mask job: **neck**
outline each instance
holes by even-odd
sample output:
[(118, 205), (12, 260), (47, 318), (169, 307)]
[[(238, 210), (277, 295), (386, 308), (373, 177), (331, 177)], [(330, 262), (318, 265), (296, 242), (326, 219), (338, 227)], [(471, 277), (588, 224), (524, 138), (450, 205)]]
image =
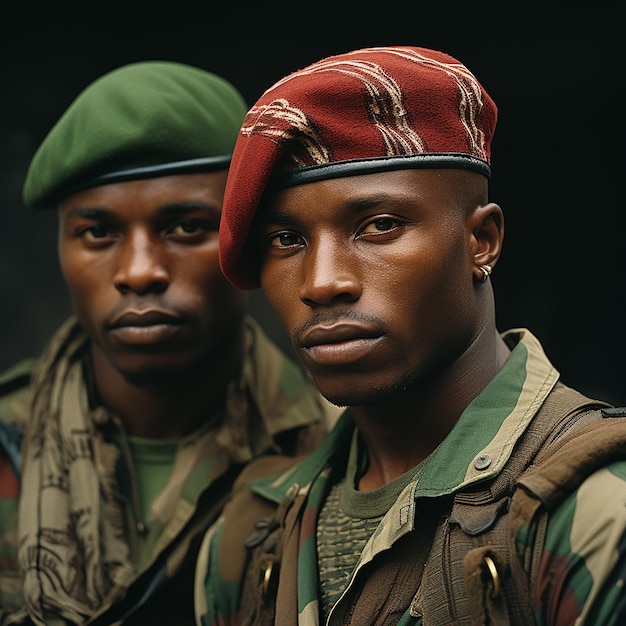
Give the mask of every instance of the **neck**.
[(137, 383), (122, 374), (98, 348), (92, 345), (92, 360), (94, 368), (96, 388), (99, 402), (119, 416), (128, 435), (157, 439), (184, 437), (198, 428), (223, 404), (229, 382), (240, 373), (244, 352), (244, 328), (238, 334), (220, 347), (216, 352), (182, 376), (175, 376), (154, 382)]
[(351, 411), (369, 456), (369, 467), (359, 484), (360, 490), (369, 490), (378, 488), (406, 472), (430, 455), (453, 428), (466, 408), (480, 393), (494, 377), (507, 359), (510, 351), (496, 330), (492, 308), (487, 307), (487, 312), (474, 339), (468, 347), (452, 364), (422, 381), (390, 402), (372, 406), (351, 407)]

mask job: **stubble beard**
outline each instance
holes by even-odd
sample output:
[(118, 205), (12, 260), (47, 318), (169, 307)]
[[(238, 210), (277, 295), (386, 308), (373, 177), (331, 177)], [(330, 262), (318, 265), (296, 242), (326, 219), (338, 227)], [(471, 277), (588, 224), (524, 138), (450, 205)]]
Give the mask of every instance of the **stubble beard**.
[(415, 390), (418, 384), (415, 376), (408, 372), (401, 380), (388, 386), (383, 386), (375, 385), (367, 387), (365, 391), (356, 391), (348, 389), (344, 390), (329, 392), (321, 391), (322, 395), (331, 403), (339, 407), (360, 406), (375, 406), (400, 400), (405, 396)]

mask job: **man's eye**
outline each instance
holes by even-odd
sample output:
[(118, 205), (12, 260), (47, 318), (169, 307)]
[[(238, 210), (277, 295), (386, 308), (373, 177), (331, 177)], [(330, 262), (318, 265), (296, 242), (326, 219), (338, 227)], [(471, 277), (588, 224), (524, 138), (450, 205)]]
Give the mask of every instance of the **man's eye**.
[(90, 239), (101, 239), (106, 237), (110, 234), (110, 230), (108, 227), (101, 225), (96, 225), (88, 228), (83, 231), (83, 237)]
[(194, 219), (175, 223), (167, 231), (167, 235), (183, 239), (188, 239), (195, 242), (208, 236), (217, 235), (219, 228), (219, 223), (215, 223), (210, 221)]
[(172, 232), (175, 234), (194, 234), (198, 231), (200, 227), (197, 222), (185, 221), (187, 222), (182, 222), (178, 224), (174, 227)]
[(270, 246), (275, 248), (288, 247), (296, 245), (300, 245), (302, 243), (302, 239), (300, 236), (290, 232), (280, 232), (268, 236), (268, 241)]
[(364, 228), (362, 232), (365, 233), (377, 233), (386, 232), (391, 230), (397, 227), (400, 223), (397, 219), (390, 217), (380, 217), (382, 218), (377, 218), (368, 223)]
[(368, 224), (363, 230), (370, 232), (384, 232), (393, 228), (398, 224), (397, 220), (390, 217), (379, 217)]

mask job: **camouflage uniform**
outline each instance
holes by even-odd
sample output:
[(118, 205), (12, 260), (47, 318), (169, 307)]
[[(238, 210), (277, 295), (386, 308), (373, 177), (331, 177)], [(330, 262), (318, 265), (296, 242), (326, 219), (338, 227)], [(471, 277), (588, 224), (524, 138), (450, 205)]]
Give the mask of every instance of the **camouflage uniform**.
[[(528, 429), (544, 400), (563, 385), (535, 337), (525, 329), (515, 329), (503, 335), (512, 352), (506, 364), (477, 398), (465, 410), (455, 427), (424, 463), (420, 476), (406, 487), (388, 511), (360, 555), (346, 589), (329, 614), (327, 625), (338, 626), (342, 624), (422, 626), (422, 617), (410, 607), (420, 582), (404, 593), (407, 579), (418, 580), (432, 544), (419, 538), (431, 537), (440, 517), (431, 513), (458, 491), (500, 475), (505, 464), (517, 454), (515, 446)], [(626, 576), (626, 460), (619, 459), (594, 472), (550, 514), (534, 594), (534, 615), (537, 626), (615, 626), (626, 623), (623, 583)], [(320, 598), (316, 546), (316, 521), (329, 487), (331, 472), (343, 472), (355, 429), (347, 411), (327, 438), (310, 457), (277, 478), (258, 479), (249, 485), (251, 494), (262, 495), (261, 502), (280, 504), (277, 515), (283, 522), (282, 543), (268, 552), (277, 552), (281, 563), (279, 576), (271, 570), (271, 558), (254, 564), (268, 575), (259, 582), (252, 579), (257, 573), (250, 565), (245, 573), (254, 584), (276, 588), (275, 626), (317, 626), (320, 622)], [(232, 538), (242, 511), (234, 500), (225, 511), (225, 515), (206, 535), (199, 554), (196, 587), (202, 590), (198, 603), (198, 618), (204, 626), (241, 625), (252, 612), (241, 598), (244, 580), (245, 559), (235, 562)], [(530, 554), (536, 541), (542, 540), (534, 523), (514, 536), (518, 555)], [(405, 563), (409, 551), (417, 573), (394, 570), (394, 563)], [(258, 525), (255, 544), (263, 542), (263, 525)], [(460, 615), (454, 624), (470, 624), (468, 615)], [(446, 589), (440, 588), (437, 601), (446, 602)]]
[[(195, 459), (194, 467), (186, 467), (182, 479), (173, 473), (166, 487), (179, 498), (160, 511), (164, 518), (154, 520), (153, 526), (161, 533), (156, 539), (151, 537), (153, 553), (144, 571), (132, 571), (127, 581), (106, 596), (101, 606), (94, 606), (93, 614), (78, 623), (91, 624), (193, 624), (192, 603), (193, 567), (198, 545), (208, 526), (217, 517), (239, 469), (254, 456), (269, 453), (299, 454), (310, 450), (317, 444), (336, 410), (319, 397), (300, 370), (272, 344), (255, 321), (247, 318), (247, 347), (241, 379), (234, 382), (220, 423), (228, 425), (217, 430), (221, 443), (216, 445), (209, 434), (191, 435), (179, 449), (173, 465), (180, 459)], [(21, 439), (27, 422), (35, 377), (31, 375), (43, 359), (24, 361), (0, 377), (0, 577), (0, 624), (26, 624), (43, 622), (27, 615), (22, 594), (23, 569), (17, 561), (19, 535), (17, 520), (20, 474)], [(98, 433), (120, 428), (119, 418), (98, 407), (91, 411), (95, 435), (90, 442), (94, 457), (107, 460), (102, 475), (113, 476), (121, 451), (107, 443)], [(48, 347), (62, 344), (70, 333), (81, 333), (71, 318), (58, 332)], [(111, 490), (109, 501), (125, 502), (114, 479), (110, 485), (104, 478), (100, 489)], [(137, 530), (128, 522), (126, 540), (129, 545), (140, 540)], [(65, 624), (73, 621), (53, 617), (42, 620), (47, 624)], [(60, 571), (59, 580), (65, 582), (69, 578)], [(84, 369), (89, 373), (89, 360), (84, 359)], [(199, 486), (197, 475), (207, 477)], [(121, 514), (130, 520), (133, 516), (127, 511)], [(231, 412), (244, 413), (230, 419)], [(181, 484), (175, 490), (172, 485), (178, 480)], [(83, 387), (89, 388), (90, 382), (85, 379)], [(21, 487), (28, 488), (23, 478)]]

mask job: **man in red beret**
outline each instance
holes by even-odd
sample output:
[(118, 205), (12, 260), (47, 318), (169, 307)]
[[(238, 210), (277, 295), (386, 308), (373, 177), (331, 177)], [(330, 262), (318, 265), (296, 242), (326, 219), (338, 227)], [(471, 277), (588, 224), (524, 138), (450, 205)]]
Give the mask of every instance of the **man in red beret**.
[(363, 49), (323, 59), (278, 81), (250, 108), (237, 139), (227, 185), (220, 234), (220, 260), (227, 279), (241, 288), (261, 287), (323, 395), (333, 403), (349, 408), (313, 455), (283, 473), (272, 472), (239, 491), (217, 525), (205, 536), (197, 567), (198, 619), (201, 624), (352, 625), (536, 624), (558, 626), (626, 623), (623, 587), (626, 570), (626, 478), (624, 411), (583, 395), (563, 383), (533, 334), (528, 329), (497, 330), (491, 275), (501, 254), (504, 232), (503, 210), (488, 198), (492, 140), (497, 118), (497, 107), (473, 74), (457, 59), (432, 49), (401, 46)]

